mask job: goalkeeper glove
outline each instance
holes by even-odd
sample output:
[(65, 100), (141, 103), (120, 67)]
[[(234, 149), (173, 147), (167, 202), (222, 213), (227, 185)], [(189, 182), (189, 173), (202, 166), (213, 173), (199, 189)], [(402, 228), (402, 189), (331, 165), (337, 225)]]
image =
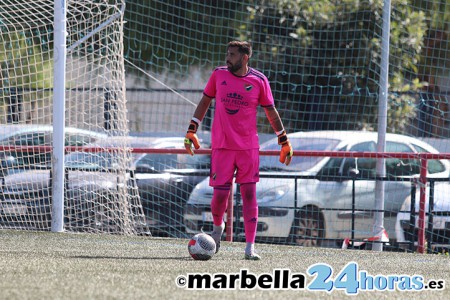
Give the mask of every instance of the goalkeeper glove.
[(196, 121), (192, 120), (191, 120), (187, 133), (184, 140), (184, 144), (187, 152), (191, 155), (194, 155), (194, 152), (192, 146), (193, 145), (195, 149), (199, 149), (200, 145), (198, 137), (196, 133), (199, 125)]
[(293, 154), (293, 149), (290, 142), (289, 141), (285, 131), (282, 132), (282, 133), (278, 135), (278, 144), (282, 146), (281, 147), (280, 157), (279, 161), (287, 166), (290, 164)]

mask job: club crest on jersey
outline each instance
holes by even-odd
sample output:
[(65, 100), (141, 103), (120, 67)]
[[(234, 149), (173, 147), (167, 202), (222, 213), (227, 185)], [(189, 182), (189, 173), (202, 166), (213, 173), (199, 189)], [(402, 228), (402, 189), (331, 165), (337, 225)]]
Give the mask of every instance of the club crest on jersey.
[(253, 86), (250, 84), (246, 84), (244, 85), (246, 90), (247, 91), (248, 91), (252, 90)]
[(226, 112), (231, 115), (233, 115), (239, 112), (239, 109), (233, 109), (225, 108)]

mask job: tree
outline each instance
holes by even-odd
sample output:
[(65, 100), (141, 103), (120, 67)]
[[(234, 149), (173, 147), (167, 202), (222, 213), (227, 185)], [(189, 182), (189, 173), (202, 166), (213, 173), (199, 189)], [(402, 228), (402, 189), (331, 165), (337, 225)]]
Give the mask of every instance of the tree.
[[(237, 1), (218, 0), (196, 1), (172, 0), (173, 1), (132, 0), (127, 2), (127, 7), (125, 16), (126, 22), (124, 31), (125, 57), (133, 63), (141, 68), (158, 73), (170, 71), (175, 76), (181, 77), (186, 74), (190, 66), (205, 67), (210, 68), (224, 59), (223, 50), (224, 42), (235, 38), (237, 25), (234, 20), (240, 19), (242, 5)], [(131, 68), (130, 72), (137, 71)]]
[[(143, 69), (159, 74), (169, 73), (177, 80), (188, 75), (192, 67), (199, 67), (209, 74), (209, 68), (223, 63), (224, 44), (234, 38), (252, 40), (255, 51), (251, 63), (266, 74), (271, 81), (278, 107), (287, 120), (285, 125), (291, 131), (315, 129), (376, 129), (378, 103), (382, 25), (381, 19), (383, 0), (261, 0), (231, 1), (223, 0), (191, 1), (175, 0), (167, 1), (127, 1), (125, 32), (125, 58)], [(444, 0), (392, 0), (388, 126), (389, 132), (402, 132), (415, 114), (415, 96), (423, 83), (419, 74), (429, 72), (429, 67), (438, 64), (436, 55), (428, 55), (424, 52), (427, 37), (433, 27), (448, 32), (449, 7)], [(444, 37), (440, 46), (448, 48), (449, 42)], [(130, 67), (129, 73), (137, 71)]]
[[(379, 84), (382, 25), (381, 13), (383, 1), (358, 1), (354, 0), (340, 1), (303, 1), (270, 0), (266, 1), (253, 1), (250, 18), (242, 23), (247, 25), (241, 32), (242, 38), (252, 40), (257, 56), (258, 67), (266, 71), (275, 85), (275, 96), (282, 104), (283, 113), (289, 116), (291, 130), (324, 129), (376, 129), (377, 104)], [(406, 0), (392, 0), (390, 67), (389, 81), (390, 85), (388, 127), (391, 132), (401, 132), (415, 112), (411, 93), (419, 87), (417, 77), (417, 60), (420, 56), (420, 50), (423, 45), (423, 38), (426, 28), (424, 12), (413, 11)], [(298, 112), (304, 113), (297, 117)]]
[[(52, 48), (51, 39), (52, 23), (45, 24), (45, 20), (50, 16), (45, 16), (46, 11), (35, 7), (29, 7), (26, 9), (17, 9), (21, 4), (19, 0), (12, 3), (2, 3), (2, 8), (0, 13), (0, 96), (4, 103), (6, 103), (8, 112), (18, 113), (18, 109), (12, 106), (18, 105), (17, 101), (23, 98), (25, 92), (40, 90), (49, 88), (53, 85), (52, 76)], [(28, 100), (32, 101), (36, 100), (36, 93), (28, 93)], [(8, 116), (8, 121), (19, 121), (16, 115), (12, 116)]]

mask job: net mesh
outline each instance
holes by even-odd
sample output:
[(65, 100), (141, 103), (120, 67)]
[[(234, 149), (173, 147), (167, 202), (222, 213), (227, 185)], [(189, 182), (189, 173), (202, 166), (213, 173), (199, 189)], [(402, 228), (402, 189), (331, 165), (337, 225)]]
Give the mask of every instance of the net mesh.
[[(138, 131), (158, 130), (162, 128), (172, 131), (183, 131), (193, 109), (193, 102), (198, 102), (206, 81), (213, 68), (224, 63), (225, 44), (232, 39), (246, 39), (252, 42), (255, 51), (250, 64), (264, 73), (270, 80), (277, 106), (289, 132), (304, 130), (338, 129), (377, 130), (377, 116), (379, 92), (383, 1), (219, 1), (211, 2), (183, 1), (177, 2), (153, 1), (144, 4), (131, 1), (127, 3), (125, 38), (127, 66), (139, 78), (127, 85), (130, 101), (136, 97), (136, 107), (141, 108), (139, 98), (153, 103), (147, 112), (135, 108), (135, 118), (130, 120), (130, 130)], [(448, 137), (448, 98), (449, 58), (448, 33), (449, 5), (444, 1), (392, 1), (389, 73), (388, 131), (418, 136)], [(169, 112), (181, 117), (175, 120), (160, 111), (169, 105)], [(261, 121), (259, 125), (262, 132), (272, 132), (267, 122)], [(172, 92), (169, 88), (180, 91), (181, 96)], [(130, 103), (130, 110), (134, 109), (134, 103)], [(145, 71), (137, 69), (132, 63)]]
[[(124, 136), (128, 134), (123, 53), (123, 15), (125, 2), (120, 1), (67, 1), (67, 15), (66, 112), (66, 146), (82, 146), (94, 143), (102, 146), (94, 152), (74, 152), (66, 155), (64, 215), (65, 230), (74, 231), (134, 234), (148, 232), (135, 180), (132, 174), (133, 160), (129, 141), (118, 139), (106, 144), (104, 140), (111, 141), (109, 136)], [(52, 112), (53, 104), (53, 57), (60, 55), (53, 52), (54, 44), (53, 37), (54, 1), (2, 1), (0, 8), (0, 22), (1, 32), (0, 53), (3, 114), (1, 144), (5, 146), (12, 145), (18, 147), (9, 152), (2, 152), (2, 180), (1, 227), (49, 230), (51, 225), (52, 185), (54, 171), (51, 167), (52, 124), (55, 117)], [(23, 150), (22, 146), (34, 147)]]
[[(329, 138), (335, 136), (337, 130), (377, 131), (381, 64), (382, 15), (383, 1), (266, 1), (155, 1), (147, 2), (127, 1), (125, 33), (125, 58), (128, 75), (127, 88), (130, 116), (130, 132), (149, 134), (161, 132), (183, 135), (208, 78), (214, 67), (224, 64), (226, 43), (234, 39), (248, 40), (252, 42), (254, 53), (249, 64), (264, 73), (270, 81), (277, 108), (288, 132), (329, 130)], [(448, 110), (450, 69), (448, 36), (450, 7), (446, 1), (400, 1), (392, 0), (389, 69), (389, 85), (387, 117), (387, 132), (417, 138), (434, 146), (438, 151), (448, 153), (449, 121)], [(279, 241), (315, 243), (307, 238), (292, 238), (292, 229), (305, 217), (304, 231), (324, 241), (333, 236), (325, 228), (345, 228), (339, 238), (351, 237), (351, 194), (351, 180), (345, 180), (345, 212), (338, 213), (331, 203), (321, 207), (306, 205), (315, 184), (308, 180), (300, 183), (312, 189), (299, 194), (301, 210), (271, 210), (260, 204), (260, 220), (270, 215), (283, 224), (283, 234), (271, 234), (266, 231), (272, 224), (262, 220), (258, 225), (258, 237), (272, 242)], [(386, 161), (387, 177), (394, 181), (387, 183), (385, 223), (391, 241), (396, 240), (395, 226), (397, 213), (403, 201), (410, 193), (410, 182), (399, 183), (394, 180), (420, 173), (419, 160), (392, 158)], [(354, 225), (358, 238), (368, 237), (373, 230), (374, 208), (370, 201), (374, 199), (374, 182), (358, 181), (356, 185), (359, 211)], [(213, 229), (209, 206), (212, 190), (205, 189), (205, 204), (200, 204), (194, 189), (186, 205), (184, 219), (188, 232)], [(270, 125), (261, 110), (257, 116), (261, 141), (273, 137)], [(376, 175), (375, 160), (362, 159), (358, 169), (363, 177)], [(355, 167), (355, 160), (330, 159), (335, 175), (343, 176), (337, 171)], [(428, 152), (422, 147), (414, 149), (400, 143), (387, 145), (388, 151), (411, 152)], [(214, 110), (213, 104), (200, 128), (207, 134), (210, 129)], [(320, 196), (326, 199), (342, 191), (332, 182), (323, 182), (330, 194)], [(360, 150), (376, 152), (376, 144), (354, 147)], [(429, 160), (430, 168), (442, 170), (439, 160)], [(242, 237), (244, 224), (237, 221), (235, 233)], [(277, 190), (289, 183), (285, 180), (272, 187)], [(319, 230), (307, 231), (308, 226), (318, 226)], [(439, 229), (439, 237), (449, 236), (446, 232)], [(339, 150), (354, 149), (350, 146)], [(265, 187), (274, 184), (264, 182)]]

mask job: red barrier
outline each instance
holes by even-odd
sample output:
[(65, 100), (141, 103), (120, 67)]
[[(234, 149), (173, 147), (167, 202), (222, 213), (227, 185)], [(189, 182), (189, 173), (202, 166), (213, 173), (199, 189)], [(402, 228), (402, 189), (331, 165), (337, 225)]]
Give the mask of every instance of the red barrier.
[[(385, 152), (381, 153), (373, 152), (353, 152), (331, 151), (294, 151), (294, 156), (327, 157), (332, 157), (371, 158), (387, 158), (410, 159), (417, 159), (421, 160), (420, 185), (420, 204), (418, 226), (418, 253), (424, 253), (425, 237), (425, 213), (427, 173), (427, 161), (430, 159), (450, 159), (450, 153), (415, 153), (393, 152)], [(30, 151), (39, 152), (52, 152), (53, 146), (0, 146), (0, 151), (7, 151), (26, 152)], [(227, 223), (226, 236), (227, 241), (233, 241), (233, 187), (230, 194), (227, 217)], [(143, 148), (134, 148), (130, 150), (134, 153), (149, 153), (172, 154), (187, 154), (185, 149), (165, 149)], [(123, 151), (123, 148), (103, 148), (91, 146), (69, 146), (65, 148), (67, 152), (79, 151), (86, 152), (119, 151)], [(271, 151), (260, 151), (260, 155), (265, 155), (269, 156), (273, 155), (278, 156), (280, 151), (275, 150)], [(196, 154), (203, 155), (211, 154), (211, 149), (200, 149), (195, 151)]]

